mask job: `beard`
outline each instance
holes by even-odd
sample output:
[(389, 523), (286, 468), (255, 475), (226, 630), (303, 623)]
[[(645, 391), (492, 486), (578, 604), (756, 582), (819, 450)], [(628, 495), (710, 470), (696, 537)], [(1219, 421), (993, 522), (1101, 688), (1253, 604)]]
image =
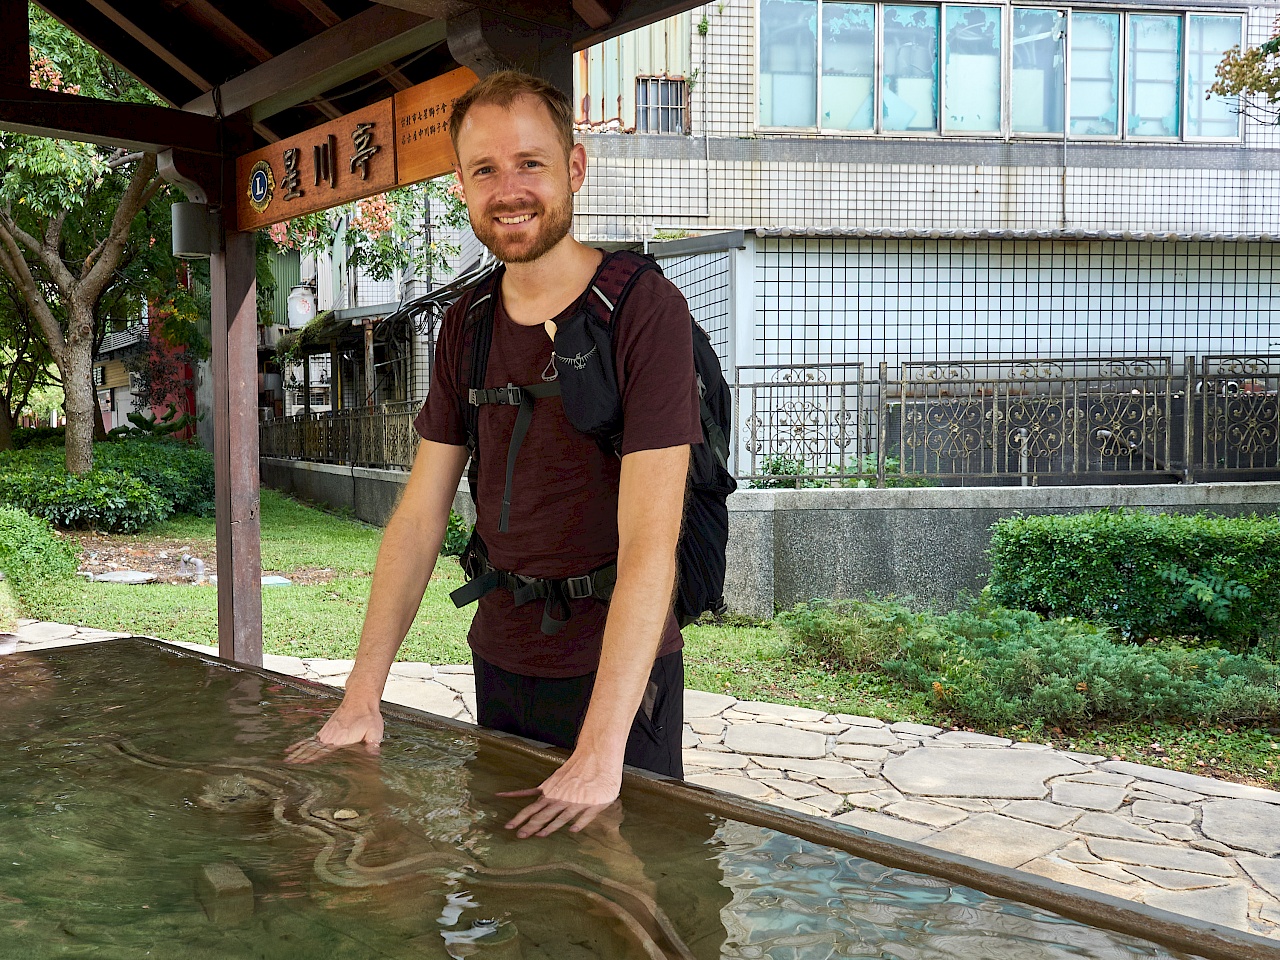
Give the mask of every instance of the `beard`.
[(498, 206), (492, 206), (479, 218), (471, 218), (473, 232), (483, 245), (491, 251), (497, 259), (505, 263), (527, 263), (540, 259), (571, 232), (573, 217), (573, 194), (567, 191), (564, 200), (550, 207), (536, 206), (532, 209), (538, 229), (530, 236), (514, 236), (507, 234), (494, 225), (493, 218), (519, 212), (529, 212), (530, 208), (526, 205), (518, 211), (508, 211)]

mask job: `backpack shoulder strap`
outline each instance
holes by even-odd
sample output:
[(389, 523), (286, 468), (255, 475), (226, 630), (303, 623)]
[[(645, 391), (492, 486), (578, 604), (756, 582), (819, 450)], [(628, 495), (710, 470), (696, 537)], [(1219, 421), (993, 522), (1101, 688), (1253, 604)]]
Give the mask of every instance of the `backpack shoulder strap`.
[(466, 435), (466, 444), (470, 457), (468, 472), (468, 484), (474, 503), (478, 492), (479, 444), (478, 432), (479, 416), (477, 407), (468, 402), (469, 390), (483, 387), (491, 343), (497, 291), (503, 269), (500, 265), (496, 270), (484, 277), (466, 294), (461, 335), (461, 346), (456, 374), (462, 418)]
[(586, 294), (584, 306), (598, 319), (608, 325), (639, 278), (651, 270), (662, 272), (656, 261), (650, 256), (633, 251), (623, 250), (606, 255)]

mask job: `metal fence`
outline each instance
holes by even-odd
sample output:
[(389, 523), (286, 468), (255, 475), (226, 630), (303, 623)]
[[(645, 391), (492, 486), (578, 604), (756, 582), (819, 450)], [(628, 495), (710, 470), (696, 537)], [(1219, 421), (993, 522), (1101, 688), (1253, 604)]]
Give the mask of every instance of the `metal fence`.
[[(745, 485), (759, 487), (1155, 483), (1280, 478), (1280, 355), (1234, 356), (1187, 357), (1179, 372), (1170, 357), (906, 361), (894, 372), (883, 362), (871, 377), (860, 363), (740, 367), (733, 385), (733, 443), (730, 467)], [(413, 424), (418, 402), (266, 421), (261, 427), (262, 456), (409, 470), (418, 443)]]

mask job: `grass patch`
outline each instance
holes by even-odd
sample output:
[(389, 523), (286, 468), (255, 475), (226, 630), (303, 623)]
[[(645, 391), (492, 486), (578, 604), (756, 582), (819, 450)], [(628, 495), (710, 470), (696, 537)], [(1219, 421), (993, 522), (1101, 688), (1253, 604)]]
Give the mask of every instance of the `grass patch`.
[(0, 581), (0, 633), (12, 633), (17, 629), (18, 607), (12, 595), (8, 581)]

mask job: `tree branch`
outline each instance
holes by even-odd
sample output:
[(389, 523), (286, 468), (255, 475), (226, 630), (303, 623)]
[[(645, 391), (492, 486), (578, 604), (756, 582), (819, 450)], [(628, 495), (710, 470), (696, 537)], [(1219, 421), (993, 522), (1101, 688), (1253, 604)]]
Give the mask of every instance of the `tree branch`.
[[(8, 210), (0, 212), (0, 226), (13, 238), (34, 253), (54, 281), (65, 292), (69, 292), (76, 280), (57, 254), (57, 247), (51, 249), (46, 247), (20, 227)], [(14, 254), (25, 262), (25, 255), (18, 249)]]
[(134, 170), (127, 188), (117, 208), (107, 237), (86, 260), (80, 283), (82, 298), (91, 303), (96, 302), (114, 269), (126, 242), (132, 221), (158, 189), (152, 181), (156, 178), (157, 162), (155, 154), (145, 154)]
[(55, 361), (60, 365), (67, 346), (66, 340), (60, 325), (48, 305), (16, 239), (9, 230), (10, 219), (0, 214), (0, 266), (20, 290), (24, 299), (34, 314)]

